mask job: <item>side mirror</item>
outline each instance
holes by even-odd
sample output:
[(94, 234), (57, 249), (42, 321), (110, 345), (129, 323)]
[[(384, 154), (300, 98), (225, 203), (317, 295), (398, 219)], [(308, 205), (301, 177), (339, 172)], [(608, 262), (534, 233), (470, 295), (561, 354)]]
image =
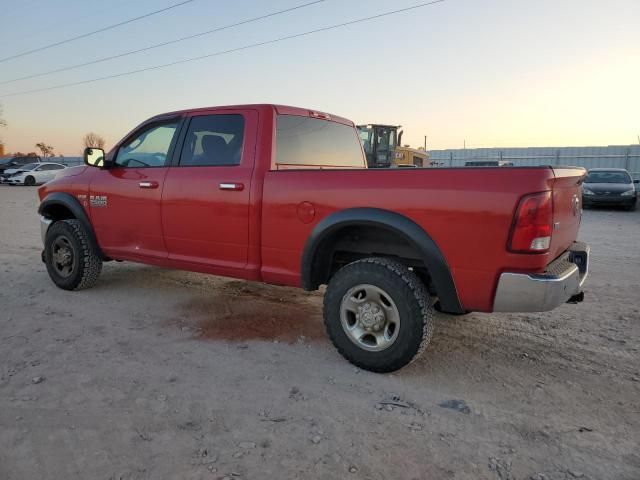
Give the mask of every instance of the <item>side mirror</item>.
[(89, 147), (84, 150), (84, 163), (89, 166), (101, 168), (105, 167), (105, 153), (102, 149), (98, 148)]

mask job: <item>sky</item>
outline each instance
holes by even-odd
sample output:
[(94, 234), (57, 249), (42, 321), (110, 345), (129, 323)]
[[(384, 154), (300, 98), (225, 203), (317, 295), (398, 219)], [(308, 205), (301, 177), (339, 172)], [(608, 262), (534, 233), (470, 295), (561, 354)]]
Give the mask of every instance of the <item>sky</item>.
[[(138, 74), (43, 92), (6, 96), (15, 93), (96, 78), (257, 43), (419, 4), (426, 0), (327, 0), (298, 10), (173, 45), (77, 69), (18, 82), (1, 82), (129, 51), (303, 4), (312, 0), (194, 0), (182, 6), (90, 37), (0, 63), (0, 104), (7, 127), (0, 130), (7, 151), (34, 151), (37, 141), (53, 145), (57, 154), (80, 156), (83, 136), (91, 130), (105, 137), (108, 148), (139, 123), (156, 114), (179, 109), (246, 103), (275, 103), (299, 106), (344, 116), (358, 123), (400, 124), (404, 129), (403, 143), (421, 147), (427, 134), (428, 149), (490, 147), (619, 145), (638, 144), (640, 131), (640, 0), (451, 0), (403, 13), (282, 42)], [(0, 59), (89, 32), (180, 2), (182, 0), (0, 0)]]

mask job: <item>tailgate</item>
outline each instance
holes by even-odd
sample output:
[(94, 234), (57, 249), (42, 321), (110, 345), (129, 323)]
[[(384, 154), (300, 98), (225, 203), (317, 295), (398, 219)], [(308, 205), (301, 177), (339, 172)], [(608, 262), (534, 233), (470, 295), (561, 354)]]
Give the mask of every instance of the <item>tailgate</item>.
[(550, 249), (551, 259), (555, 259), (570, 247), (577, 238), (581, 219), (582, 208), (581, 185), (587, 172), (584, 168), (570, 167), (558, 167), (553, 169), (555, 178), (553, 182), (553, 231)]

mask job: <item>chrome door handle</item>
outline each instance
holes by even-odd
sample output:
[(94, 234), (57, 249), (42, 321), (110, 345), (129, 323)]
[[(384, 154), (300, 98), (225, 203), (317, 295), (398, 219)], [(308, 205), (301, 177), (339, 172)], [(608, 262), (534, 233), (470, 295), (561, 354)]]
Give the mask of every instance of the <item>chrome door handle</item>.
[(139, 183), (139, 188), (148, 189), (153, 189), (158, 188), (159, 185), (158, 182), (154, 181), (142, 181), (140, 182)]
[(244, 188), (244, 184), (240, 183), (220, 183), (219, 185), (219, 189), (221, 190), (242, 191)]

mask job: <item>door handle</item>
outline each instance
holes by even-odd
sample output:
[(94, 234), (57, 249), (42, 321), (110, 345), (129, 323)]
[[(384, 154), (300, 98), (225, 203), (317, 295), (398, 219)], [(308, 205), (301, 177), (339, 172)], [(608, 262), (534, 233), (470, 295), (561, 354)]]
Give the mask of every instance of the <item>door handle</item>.
[(242, 191), (244, 188), (244, 184), (240, 183), (220, 183), (219, 185), (219, 189), (221, 190)]
[(153, 189), (158, 188), (159, 185), (158, 182), (154, 181), (142, 181), (140, 182), (139, 183), (139, 188), (146, 189)]

